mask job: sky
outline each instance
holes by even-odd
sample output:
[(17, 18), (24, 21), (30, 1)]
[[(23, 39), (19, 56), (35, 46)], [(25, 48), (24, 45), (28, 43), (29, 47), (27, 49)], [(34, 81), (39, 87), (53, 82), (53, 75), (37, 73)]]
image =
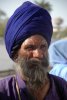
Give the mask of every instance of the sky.
[[(45, 0), (46, 2), (49, 1), (49, 2), (52, 6), (52, 10), (53, 9), (51, 13), (52, 19), (53, 20), (57, 17), (59, 17), (63, 19), (64, 21), (63, 26), (67, 26), (67, 17), (66, 19), (67, 15), (67, 0)], [(27, 0), (0, 0), (0, 9), (6, 12), (7, 16), (10, 17), (16, 9), (18, 7), (25, 1)], [(35, 1), (33, 0), (28, 0), (33, 2)], [(38, 1), (39, 1), (40, 0), (38, 0)]]

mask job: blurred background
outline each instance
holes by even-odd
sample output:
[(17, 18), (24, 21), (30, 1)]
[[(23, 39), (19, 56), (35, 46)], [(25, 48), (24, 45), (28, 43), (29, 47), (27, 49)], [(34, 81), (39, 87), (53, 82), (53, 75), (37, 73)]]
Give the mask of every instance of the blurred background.
[[(18, 7), (25, 1), (27, 1), (27, 0), (0, 0), (0, 77), (7, 76), (5, 75), (13, 74), (13, 70), (14, 62), (11, 60), (10, 59), (5, 48), (4, 37), (5, 26), (6, 26), (8, 20), (13, 13), (17, 7)], [(67, 7), (67, 0), (28, 0), (29, 1), (31, 1), (37, 4), (38, 5), (43, 6), (41, 7), (46, 8), (51, 15), (52, 19), (53, 27), (53, 33), (52, 42), (56, 41), (63, 38), (67, 38), (67, 9), (66, 11)]]

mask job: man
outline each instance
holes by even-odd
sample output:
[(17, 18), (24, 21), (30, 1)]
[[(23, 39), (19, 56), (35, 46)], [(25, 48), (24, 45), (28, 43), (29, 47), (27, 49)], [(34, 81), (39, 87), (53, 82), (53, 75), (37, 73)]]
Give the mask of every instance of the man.
[[(5, 40), (6, 48), (10, 58), (13, 59), (14, 62), (16, 62), (15, 71), (16, 69), (16, 75), (14, 76), (10, 76), (0, 81), (0, 100), (62, 100), (67, 100), (67, 82), (62, 79), (58, 77), (48, 74), (48, 68), (49, 64), (48, 57), (48, 48), (50, 44), (52, 34), (53, 30), (50, 14), (44, 9), (28, 1), (27, 1), (16, 10), (9, 20), (7, 26), (5, 34)], [(62, 96), (61, 94), (62, 92)]]

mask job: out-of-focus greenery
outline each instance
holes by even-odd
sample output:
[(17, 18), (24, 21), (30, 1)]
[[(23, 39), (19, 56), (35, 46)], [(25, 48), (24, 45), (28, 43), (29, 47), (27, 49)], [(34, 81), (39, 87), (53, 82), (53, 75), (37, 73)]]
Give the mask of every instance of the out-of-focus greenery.
[(0, 23), (0, 37), (2, 37), (4, 32), (4, 26), (5, 28), (4, 24)]
[(6, 13), (4, 11), (0, 10), (0, 37), (3, 37), (4, 35), (5, 27), (8, 19)]
[(4, 11), (0, 10), (0, 19), (2, 16), (6, 16), (6, 13)]
[(67, 28), (66, 26), (64, 29), (60, 28), (63, 30), (61, 30), (58, 32), (59, 31), (53, 32), (53, 34), (52, 38), (56, 40), (64, 38), (67, 38)]
[[(56, 40), (59, 39), (67, 37), (67, 27), (63, 28), (60, 26), (63, 24), (64, 20), (62, 18), (58, 17), (54, 19), (54, 22), (56, 27), (56, 31), (53, 31), (53, 35), (52, 38)], [(48, 3), (47, 0), (34, 0), (35, 3), (42, 7), (46, 9), (50, 12), (53, 10), (52, 7), (52, 6), (49, 1)], [(54, 28), (54, 27), (53, 26), (53, 28)]]
[(8, 19), (4, 19), (6, 20), (1, 20), (0, 23), (0, 37), (3, 37), (4, 35), (4, 33), (6, 25)]
[(47, 0), (34, 0), (35, 3), (44, 8), (48, 10), (48, 12), (51, 12), (52, 10), (52, 6), (49, 1), (48, 3)]
[(67, 27), (63, 27), (62, 25), (64, 21), (63, 20), (62, 18), (57, 18), (53, 21), (55, 21), (55, 28), (57, 30), (53, 32), (53, 39), (55, 39), (55, 40), (67, 37)]

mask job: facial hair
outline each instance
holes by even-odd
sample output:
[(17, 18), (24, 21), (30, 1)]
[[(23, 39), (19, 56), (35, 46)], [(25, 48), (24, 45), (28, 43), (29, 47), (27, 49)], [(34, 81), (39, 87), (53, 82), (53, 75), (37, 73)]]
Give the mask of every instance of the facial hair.
[(29, 87), (34, 90), (35, 90), (42, 86), (45, 82), (47, 78), (48, 65), (49, 65), (48, 57), (44, 57), (43, 59), (39, 59), (35, 58), (27, 59), (19, 57), (18, 60), (18, 62), (19, 66), (17, 67), (19, 67), (18, 70), (20, 69), (19, 73), (20, 72), (22, 75), (23, 73), (23, 76), (27, 77), (27, 80), (25, 80), (27, 87)]

